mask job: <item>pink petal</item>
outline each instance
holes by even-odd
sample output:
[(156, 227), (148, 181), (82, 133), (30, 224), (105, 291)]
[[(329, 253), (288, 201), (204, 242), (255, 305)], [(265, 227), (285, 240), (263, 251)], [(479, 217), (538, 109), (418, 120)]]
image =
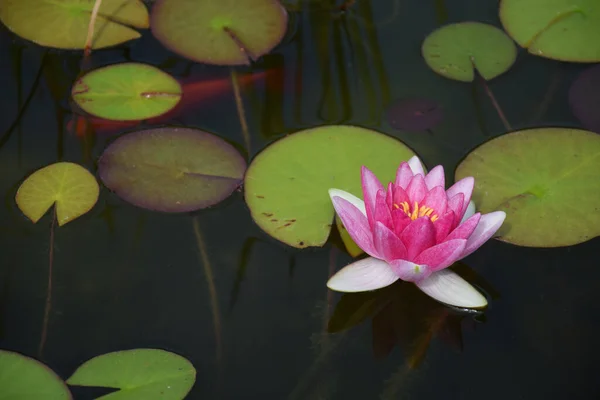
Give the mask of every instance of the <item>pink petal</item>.
[(363, 200), (362, 200), (350, 193), (339, 189), (331, 188), (328, 192), (332, 201), (334, 196), (342, 198), (349, 202), (353, 205), (358, 209), (366, 216), (365, 204)]
[(482, 215), (478, 224), (471, 236), (467, 240), (466, 246), (461, 256), (463, 258), (469, 255), (477, 249), (493, 236), (503, 223), (506, 217), (506, 213), (503, 211), (497, 211)]
[(447, 237), (445, 240), (460, 239), (468, 239), (476, 228), (481, 218), (481, 214), (477, 213), (454, 229)]
[(402, 242), (393, 231), (380, 222), (376, 222), (373, 237), (374, 245), (381, 258), (388, 262), (397, 259), (406, 258), (407, 250)]
[(394, 272), (392, 268), (384, 261), (373, 258), (366, 258), (348, 265), (340, 270), (328, 280), (327, 285), (331, 290), (343, 292), (357, 292), (373, 290), (388, 286), (400, 279)]
[(382, 190), (377, 195), (373, 217), (373, 221), (369, 220), (370, 225), (372, 230), (374, 228), (375, 222), (379, 221), (388, 227), (393, 227), (392, 217), (391, 214), (390, 209), (386, 203), (385, 194)]
[(400, 166), (397, 171), (395, 182), (395, 185), (402, 187), (404, 189), (406, 189), (411, 179), (413, 178), (414, 174), (410, 167), (408, 163), (402, 162)]
[(372, 220), (372, 216), (374, 212), (375, 208), (376, 198), (378, 192), (384, 189), (382, 185), (375, 175), (367, 168), (364, 165), (361, 169), (361, 176), (363, 196), (365, 202), (365, 206), (367, 215), (370, 223)]
[(437, 220), (433, 223), (436, 230), (435, 239), (436, 243), (441, 243), (447, 236), (453, 228), (455, 223), (455, 215), (453, 211), (449, 211), (443, 215)]
[(467, 241), (466, 239), (454, 239), (442, 243), (429, 248), (422, 252), (415, 260), (416, 263), (428, 265), (432, 271), (437, 271), (445, 268), (451, 265), (460, 258), (463, 251), (466, 245)]
[(333, 196), (331, 198), (335, 209), (348, 233), (357, 245), (365, 252), (374, 257), (379, 257), (374, 247), (371, 230), (368, 223), (367, 217), (355, 206), (347, 200), (341, 197)]
[(426, 176), (425, 175), (421, 162), (417, 156), (413, 156), (413, 157), (407, 161), (414, 175), (421, 174), (422, 176)]
[(463, 203), (457, 215), (461, 219), (469, 204), (473, 190), (474, 184), (474, 177), (465, 177), (457, 182), (453, 185), (447, 190), (447, 195), (449, 199), (459, 193), (463, 193)]
[(468, 308), (481, 308), (486, 307), (488, 303), (485, 297), (466, 281), (456, 273), (448, 269), (444, 269), (433, 273), (428, 277), (420, 281), (415, 283), (419, 289), (437, 301), (454, 306)]
[(434, 210), (431, 216), (436, 215), (439, 217), (445, 214), (447, 206), (448, 199), (444, 188), (440, 186), (436, 186), (428, 192), (425, 196), (423, 200), (420, 204), (431, 208)]
[(409, 205), (413, 205), (415, 201), (420, 204), (427, 193), (427, 187), (423, 175), (415, 175), (410, 182), (406, 190), (407, 195), (410, 199)]
[(445, 189), (445, 180), (444, 169), (442, 165), (438, 165), (431, 170), (425, 177), (425, 182), (429, 190), (432, 190), (435, 186), (440, 186)]
[(459, 221), (463, 214), (461, 210), (464, 203), (464, 194), (460, 193), (458, 193), (451, 197), (449, 195), (448, 198), (447, 211), (452, 210), (457, 217)]
[(392, 185), (392, 205), (389, 207), (393, 207), (393, 204), (400, 206), (401, 203), (405, 202), (411, 206), (410, 201), (411, 201), (408, 195), (405, 190), (400, 186), (396, 185)]
[(435, 229), (431, 220), (427, 217), (421, 217), (411, 222), (401, 233), (400, 238), (404, 244), (407, 250), (407, 260), (412, 261), (421, 253), (426, 249), (434, 245), (435, 243)]
[(401, 209), (393, 209), (391, 213), (394, 229), (394, 231), (398, 237), (403, 231), (412, 221), (410, 217)]
[(405, 260), (400, 259), (391, 261), (389, 265), (393, 269), (395, 274), (401, 279), (405, 281), (412, 282), (416, 282), (424, 279), (428, 277), (431, 273), (430, 268), (426, 265), (421, 265)]

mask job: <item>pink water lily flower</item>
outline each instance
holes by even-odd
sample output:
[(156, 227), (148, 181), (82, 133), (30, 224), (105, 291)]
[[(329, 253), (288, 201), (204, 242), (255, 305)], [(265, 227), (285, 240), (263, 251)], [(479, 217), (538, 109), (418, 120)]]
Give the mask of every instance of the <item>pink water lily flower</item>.
[(330, 289), (342, 292), (356, 292), (373, 290), (390, 285), (399, 279), (415, 283), (424, 293), (441, 302), (459, 307), (478, 308), (487, 306), (487, 299), (457, 274), (446, 268), (470, 254), (492, 237), (502, 224), (506, 215), (502, 210), (482, 215), (475, 212), (474, 204), (470, 201), (474, 183), (472, 176), (462, 179), (446, 190), (443, 166), (437, 166), (425, 175), (420, 161), (416, 156), (400, 165), (394, 182), (388, 184), (386, 189), (369, 169), (362, 167), (361, 174), (364, 201), (349, 193), (338, 189), (330, 189), (329, 193), (335, 209), (348, 232), (357, 245), (371, 257), (354, 262), (337, 272), (326, 284)]

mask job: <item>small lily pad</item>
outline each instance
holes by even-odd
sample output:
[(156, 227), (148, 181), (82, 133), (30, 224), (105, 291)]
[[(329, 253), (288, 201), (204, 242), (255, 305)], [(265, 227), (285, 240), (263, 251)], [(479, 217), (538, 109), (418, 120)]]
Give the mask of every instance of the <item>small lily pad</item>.
[(99, 195), (99, 187), (95, 177), (86, 169), (77, 164), (66, 162), (59, 162), (39, 169), (29, 176), (20, 186), (16, 195), (16, 202), (20, 210), (31, 220), (35, 223), (49, 210), (52, 205), (56, 204), (56, 215), (59, 227), (77, 218), (91, 210), (96, 203)]
[(600, 235), (600, 149), (600, 136), (592, 132), (574, 129), (556, 128), (539, 128), (517, 131), (492, 139), (472, 151), (459, 165), (455, 173), (456, 181), (470, 175), (476, 179), (473, 198), (478, 210), (484, 213), (502, 209), (508, 216), (499, 232), (501, 240), (522, 246), (539, 247), (569, 246), (586, 241)]
[(327, 240), (334, 218), (334, 211), (328, 192), (331, 187), (348, 191), (362, 198), (360, 171), (364, 164), (384, 182), (392, 181), (400, 163), (415, 155), (413, 151), (397, 139), (372, 130), (353, 126), (337, 126), (333, 125), (304, 130), (289, 135), (273, 143), (255, 157), (248, 169), (244, 180), (245, 198), (255, 222), (269, 235), (293, 247), (302, 248), (312, 246), (322, 246)]
[[(94, 1), (74, 0), (0, 0), (0, 20), (14, 33), (26, 39), (43, 46), (62, 49), (84, 49), (92, 10), (94, 6)], [(140, 29), (149, 27), (148, 11), (141, 0), (102, 0), (94, 27), (94, 38), (92, 48), (97, 49), (117, 45), (142, 36), (133, 27)]]
[(387, 112), (387, 119), (390, 125), (395, 129), (411, 131), (425, 131), (433, 128), (441, 122), (443, 118), (443, 110), (438, 102), (428, 99), (415, 98), (411, 99), (402, 99), (397, 101), (388, 107)]
[(500, 4), (500, 18), (505, 30), (521, 47), (525, 48), (532, 54), (552, 59), (575, 62), (600, 62), (600, 8), (597, 0), (502, 0)]
[(61, 378), (45, 365), (31, 358), (10, 351), (0, 350), (0, 399), (36, 400), (40, 399), (57, 400), (67, 400), (72, 399), (71, 393)]
[(181, 99), (182, 89), (177, 80), (153, 66), (137, 63), (122, 63), (96, 69), (78, 79), (72, 89), (72, 96), (75, 102), (85, 111), (95, 116), (111, 120), (127, 121), (132, 120), (140, 120), (159, 116), (174, 108)]
[(99, 161), (98, 173), (105, 185), (123, 199), (137, 206), (151, 210), (167, 212), (187, 212), (211, 206), (227, 197), (241, 184), (246, 166), (245, 160), (233, 146), (215, 135), (199, 130), (188, 128), (159, 128), (138, 131), (119, 137), (104, 152)]
[(513, 41), (501, 30), (491, 25), (478, 22), (463, 22), (442, 26), (427, 36), (422, 45), (422, 54), (428, 66), (437, 73), (447, 78), (468, 82), (473, 81), (475, 68), (484, 79), (490, 80), (507, 71), (513, 64), (516, 58), (517, 49)]
[(287, 27), (288, 16), (284, 7), (276, 0), (246, 0), (242, 2), (238, 0), (158, 0), (153, 7), (151, 18), (151, 29), (155, 37), (166, 47), (188, 59), (199, 62), (221, 65), (238, 65), (247, 64), (272, 50), (284, 37)]
[(573, 113), (579, 120), (585, 129), (600, 133), (600, 65), (596, 65), (583, 71), (573, 83), (570, 88), (569, 93), (569, 102)]
[(196, 371), (193, 365), (186, 359), (176, 354), (157, 349), (136, 349), (109, 353), (90, 359), (80, 366), (67, 381), (69, 385), (116, 388), (120, 390), (101, 397), (99, 399), (122, 400), (151, 400), (155, 399), (170, 400), (177, 400), (184, 399), (194, 384), (196, 377)]

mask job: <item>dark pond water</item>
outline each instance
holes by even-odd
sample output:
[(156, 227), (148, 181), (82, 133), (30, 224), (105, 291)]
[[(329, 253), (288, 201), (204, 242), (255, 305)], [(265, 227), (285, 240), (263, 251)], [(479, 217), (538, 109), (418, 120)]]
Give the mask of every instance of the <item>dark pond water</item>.
[[(128, 204), (104, 189), (93, 211), (55, 232), (53, 294), (47, 341), (42, 360), (65, 379), (85, 360), (107, 352), (140, 347), (164, 348), (187, 357), (197, 369), (197, 380), (189, 399), (600, 399), (596, 362), (600, 357), (598, 238), (570, 248), (534, 249), (491, 241), (464, 261), (492, 299), (484, 316), (457, 315), (406, 285), (393, 285), (379, 314), (344, 332), (327, 334), (327, 326), (340, 296), (325, 287), (329, 275), (352, 260), (337, 244), (301, 251), (288, 248), (265, 235), (253, 222), (240, 191), (216, 207), (191, 214), (175, 215), (148, 212)], [(313, 126), (334, 123), (359, 124), (400, 138), (417, 152), (428, 166), (444, 164), (449, 180), (459, 160), (478, 144), (507, 131), (480, 85), (452, 81), (434, 74), (422, 61), (419, 48), (425, 36), (443, 23), (475, 20), (499, 26), (496, 1), (359, 1), (343, 16), (308, 3), (293, 22), (295, 33), (252, 69), (279, 68), (285, 78), (244, 94), (252, 141), (251, 157), (280, 135)], [(73, 135), (66, 127), (71, 117), (67, 94), (80, 69), (81, 53), (47, 51), (17, 38), (3, 28), (0, 33), (0, 133), (8, 130), (32, 87), (37, 87), (21, 120), (0, 150), (0, 186), (5, 200), (0, 210), (0, 347), (36, 357), (41, 331), (48, 272), (50, 215), (33, 225), (17, 209), (13, 199), (18, 186), (30, 172), (59, 160), (78, 162), (93, 170), (98, 156), (115, 135), (96, 135), (92, 142)], [(537, 58), (521, 51), (512, 70), (488, 83), (514, 129), (536, 126), (579, 126), (566, 104), (569, 85), (584, 66)], [(194, 64), (169, 52), (147, 32), (138, 41), (92, 54), (93, 67), (130, 60), (154, 64), (177, 77), (228, 78), (228, 69)], [(244, 147), (231, 90), (198, 102), (197, 107), (173, 123), (209, 130)], [(444, 119), (432, 134), (395, 131), (385, 120), (385, 107), (395, 99), (410, 97), (433, 98), (444, 106)], [(73, 388), (75, 398), (90, 398), (100, 392)]]

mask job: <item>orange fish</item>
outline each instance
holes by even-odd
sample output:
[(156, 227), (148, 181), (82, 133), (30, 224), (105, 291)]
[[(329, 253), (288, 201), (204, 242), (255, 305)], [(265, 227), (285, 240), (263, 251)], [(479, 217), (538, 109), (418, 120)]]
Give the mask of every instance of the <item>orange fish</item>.
[[(122, 130), (133, 128), (144, 122), (148, 125), (164, 123), (183, 114), (199, 104), (210, 100), (213, 101), (227, 94), (232, 94), (233, 90), (230, 76), (211, 80), (181, 80), (182, 94), (180, 102), (171, 110), (159, 116), (145, 120), (121, 121), (115, 121), (93, 116), (74, 114), (72, 119), (67, 124), (67, 129), (80, 137), (92, 132), (105, 134), (116, 133)], [(273, 90), (273, 85), (282, 86), (283, 81), (280, 68), (248, 74), (238, 75), (239, 86), (242, 88), (258, 81), (265, 80), (267, 85), (267, 90)]]

